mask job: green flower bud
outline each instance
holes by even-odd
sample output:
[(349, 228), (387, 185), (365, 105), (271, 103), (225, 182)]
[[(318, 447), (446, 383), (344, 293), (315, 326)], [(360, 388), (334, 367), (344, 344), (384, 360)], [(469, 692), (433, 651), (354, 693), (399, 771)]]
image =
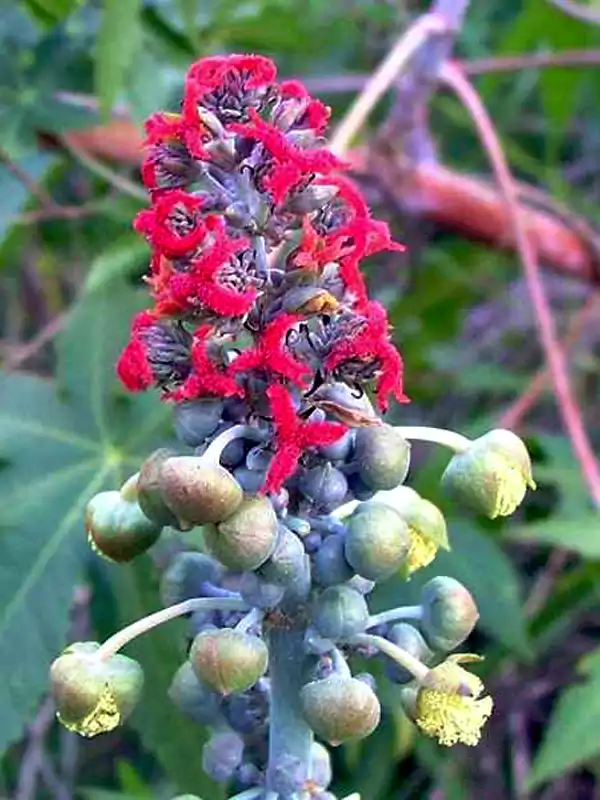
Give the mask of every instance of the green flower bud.
[(71, 644), (53, 663), (50, 670), (51, 690), (56, 706), (58, 719), (66, 728), (86, 737), (91, 737), (114, 730), (128, 717), (138, 700), (143, 686), (143, 674), (138, 662), (119, 654), (103, 660), (96, 655), (100, 645), (94, 642), (84, 642)]
[(421, 629), (425, 638), (430, 646), (436, 650), (449, 651), (454, 649), (464, 642), (473, 630), (479, 617), (478, 609), (471, 594), (462, 584), (450, 577), (436, 577), (428, 582), (422, 589), (421, 596), (422, 614)]
[(219, 718), (222, 699), (220, 695), (208, 688), (197, 676), (190, 662), (186, 661), (179, 669), (175, 675), (168, 692), (171, 700), (180, 711), (201, 725), (211, 725)]
[(363, 501), (367, 501), (373, 498), (376, 492), (365, 484), (358, 473), (351, 473), (348, 477), (349, 490), (356, 500)]
[(328, 463), (323, 466), (317, 466), (300, 474), (298, 482), (299, 491), (310, 501), (312, 507), (315, 511), (323, 514), (330, 513), (343, 502), (348, 490), (348, 481), (343, 473)]
[(225, 628), (218, 630), (204, 631), (197, 635), (193, 642), (189, 658), (195, 673), (207, 686), (225, 695), (242, 692), (252, 687), (266, 671), (268, 662), (268, 651), (264, 642), (255, 636)]
[(303, 715), (315, 734), (332, 745), (336, 746), (347, 741), (365, 738), (375, 730), (380, 720), (380, 706), (377, 696), (367, 684), (354, 678), (333, 674), (327, 678), (306, 684), (301, 691), (301, 700)]
[(329, 586), (315, 598), (312, 619), (314, 627), (321, 636), (333, 640), (346, 639), (365, 630), (369, 619), (369, 611), (363, 595), (349, 587), (343, 586)]
[(158, 483), (160, 471), (163, 463), (169, 458), (177, 454), (175, 452), (164, 448), (155, 451), (141, 466), (137, 482), (138, 502), (142, 510), (147, 517), (158, 524), (174, 527), (180, 529), (181, 527), (177, 518), (164, 502)]
[(358, 474), (365, 485), (376, 491), (393, 489), (404, 481), (408, 472), (410, 461), (410, 444), (399, 432), (389, 425), (381, 425), (371, 427), (361, 428), (356, 431), (354, 458), (358, 467)]
[(531, 460), (525, 445), (519, 437), (511, 431), (499, 429), (490, 432), (473, 441), (465, 452), (454, 455), (442, 476), (442, 486), (452, 498), (477, 512), (493, 518), (512, 514), (521, 503), (528, 488), (536, 489), (532, 476)]
[(266, 497), (258, 496), (245, 498), (235, 511), (225, 520), (217, 525), (208, 525), (204, 527), (204, 540), (207, 548), (217, 559), (229, 569), (237, 571), (255, 570), (268, 559), (275, 549), (278, 527), (278, 521), (271, 503)]
[[(401, 621), (393, 626), (386, 637), (392, 642), (426, 665), (433, 659), (433, 654), (422, 635), (414, 626)], [(414, 680), (414, 675), (395, 661), (383, 655), (386, 663), (386, 671), (388, 676), (393, 682), (398, 684), (409, 683)]]
[(304, 571), (303, 566), (306, 556), (304, 547), (298, 536), (281, 523), (279, 523), (275, 549), (267, 561), (259, 569), (260, 576), (267, 582), (287, 587), (293, 585), (296, 580)]
[(440, 548), (449, 549), (447, 526), (443, 515), (437, 506), (422, 497), (414, 490), (406, 486), (400, 486), (395, 489), (378, 495), (378, 499), (394, 508), (402, 516), (409, 528), (411, 542), (409, 552), (404, 567), (406, 577), (410, 576), (413, 572), (431, 563)]
[(88, 540), (93, 549), (101, 555), (115, 562), (127, 562), (149, 549), (158, 540), (163, 527), (151, 521), (142, 511), (137, 501), (125, 499), (119, 491), (105, 491), (94, 496), (87, 506), (85, 517), (85, 524)]
[(313, 573), (315, 580), (323, 586), (330, 586), (343, 583), (353, 578), (354, 572), (346, 560), (345, 551), (345, 535), (335, 534), (327, 537), (315, 555)]
[(193, 525), (200, 525), (222, 521), (235, 512), (242, 502), (243, 494), (241, 487), (232, 475), (223, 467), (202, 457), (190, 456), (176, 456), (168, 459), (161, 465), (158, 480), (159, 489), (164, 501), (178, 519)]
[(218, 427), (224, 407), (223, 401), (219, 399), (200, 399), (176, 404), (174, 411), (174, 421), (177, 437), (184, 443), (191, 447), (197, 447), (203, 444), (206, 440)]
[(184, 551), (174, 556), (161, 578), (160, 588), (161, 598), (165, 606), (173, 605), (188, 599), (202, 595), (202, 583), (207, 582), (219, 584), (223, 574), (223, 569), (219, 563), (209, 556), (198, 552), (190, 551)]
[(372, 500), (358, 506), (350, 517), (345, 520), (347, 527), (345, 546), (345, 553), (347, 561), (358, 574), (371, 580), (379, 581), (388, 578), (399, 569), (408, 554), (410, 546), (410, 534), (408, 526), (396, 510), (387, 505)]
[(310, 756), (311, 760), (310, 775), (311, 781), (320, 788), (327, 788), (333, 779), (331, 760), (328, 750), (323, 745), (318, 742), (314, 741), (311, 746), (311, 751)]

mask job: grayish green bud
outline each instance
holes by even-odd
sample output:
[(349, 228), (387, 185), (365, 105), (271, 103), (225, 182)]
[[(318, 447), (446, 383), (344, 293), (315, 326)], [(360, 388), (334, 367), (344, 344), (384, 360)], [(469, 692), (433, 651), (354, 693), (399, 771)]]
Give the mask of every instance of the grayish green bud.
[(346, 639), (365, 630), (369, 619), (369, 611), (363, 595), (347, 586), (329, 586), (315, 598), (312, 616), (313, 625), (319, 634), (324, 637), (335, 641)]
[(225, 468), (202, 457), (190, 456), (178, 456), (166, 459), (160, 468), (158, 484), (163, 500), (180, 521), (194, 525), (202, 525), (208, 523), (220, 522), (233, 514), (242, 502), (243, 492), (238, 482)]
[(207, 547), (214, 556), (229, 569), (237, 571), (254, 570), (264, 563), (274, 551), (277, 539), (278, 521), (270, 501), (266, 497), (256, 496), (245, 498), (235, 511), (222, 522), (217, 525), (207, 525), (204, 529), (204, 539)]
[(364, 738), (372, 733), (380, 722), (380, 705), (376, 695), (368, 685), (361, 681), (335, 673), (327, 678), (306, 684), (301, 691), (301, 702), (304, 717), (316, 735), (335, 746), (348, 741)]
[(421, 628), (424, 636), (431, 647), (445, 652), (453, 650), (465, 641), (473, 630), (479, 617), (478, 609), (470, 592), (458, 581), (449, 577), (439, 576), (426, 583), (421, 592), (422, 615)]
[(174, 704), (181, 712), (201, 725), (209, 725), (213, 723), (219, 718), (222, 699), (220, 695), (208, 688), (196, 675), (190, 662), (186, 661), (181, 666), (175, 675), (169, 689), (169, 697)]
[(407, 524), (393, 508), (375, 501), (369, 501), (358, 506), (350, 517), (346, 520), (347, 530), (345, 545), (345, 554), (348, 562), (358, 574), (367, 579), (378, 581), (387, 579), (398, 570), (407, 556), (410, 545), (410, 534)]
[(388, 424), (358, 429), (356, 433), (354, 458), (358, 468), (358, 474), (365, 485), (376, 491), (393, 489), (404, 481), (407, 475), (410, 463), (410, 444), (399, 432)]
[(197, 635), (193, 642), (189, 657), (194, 671), (201, 681), (214, 690), (225, 695), (242, 692), (254, 685), (259, 678), (266, 672), (268, 661), (268, 650), (261, 638), (230, 629), (222, 629), (213, 631), (204, 631)]

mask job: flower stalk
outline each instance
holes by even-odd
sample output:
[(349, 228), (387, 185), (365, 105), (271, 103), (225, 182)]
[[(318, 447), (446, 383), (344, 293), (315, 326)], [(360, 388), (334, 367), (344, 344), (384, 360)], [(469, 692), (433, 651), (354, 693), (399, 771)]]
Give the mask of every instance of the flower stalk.
[(210, 611), (214, 610), (229, 611), (243, 611), (249, 607), (241, 597), (220, 597), (218, 598), (192, 598), (166, 608), (138, 620), (114, 634), (102, 644), (96, 653), (96, 657), (100, 660), (108, 660), (131, 641), (157, 627), (181, 616), (198, 611)]

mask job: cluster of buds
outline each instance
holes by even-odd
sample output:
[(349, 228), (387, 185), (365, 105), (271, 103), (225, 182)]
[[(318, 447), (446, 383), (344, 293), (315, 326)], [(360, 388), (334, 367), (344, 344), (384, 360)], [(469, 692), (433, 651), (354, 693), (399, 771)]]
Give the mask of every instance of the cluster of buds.
[(439, 508), (405, 485), (413, 438), (447, 444), (455, 453), (441, 481), (453, 498), (490, 517), (514, 512), (532, 481), (530, 459), (522, 442), (508, 431), (494, 431), (472, 442), (456, 433), (426, 428), (393, 428), (380, 418), (392, 398), (403, 404), (402, 359), (392, 343), (385, 308), (369, 299), (359, 265), (364, 258), (381, 251), (401, 251), (384, 222), (374, 220), (358, 188), (341, 174), (347, 166), (328, 151), (322, 138), (330, 111), (295, 81), (276, 82), (275, 65), (259, 55), (204, 58), (188, 71), (181, 113), (157, 113), (149, 119), (143, 175), (152, 203), (134, 222), (153, 248), (148, 282), (154, 306), (136, 317), (116, 371), (127, 389), (138, 392), (155, 386), (174, 410), (175, 433), (185, 451), (159, 450), (119, 490), (96, 495), (87, 506), (86, 531), (94, 550), (114, 562), (126, 562), (154, 546), (164, 528), (200, 532), (196, 549), (178, 551), (162, 574), (163, 609), (104, 642), (72, 644), (52, 666), (52, 685), (61, 721), (86, 737), (111, 730), (123, 721), (139, 697), (142, 684), (140, 668), (117, 651), (133, 637), (178, 615), (189, 615), (190, 654), (173, 679), (169, 697), (181, 712), (214, 730), (202, 754), (206, 772), (249, 798), (333, 800), (328, 752), (312, 735), (333, 746), (371, 734), (382, 713), (372, 677), (351, 674), (347, 658), (355, 651), (384, 661), (389, 678), (402, 686), (403, 707), (422, 732), (445, 745), (476, 743), (493, 706), (478, 678), (461, 666), (478, 657), (453, 653), (469, 636), (479, 616), (469, 591), (452, 578), (438, 577), (424, 585), (420, 604), (371, 615), (367, 599), (376, 584), (398, 574), (407, 579), (449, 545), (445, 520)]

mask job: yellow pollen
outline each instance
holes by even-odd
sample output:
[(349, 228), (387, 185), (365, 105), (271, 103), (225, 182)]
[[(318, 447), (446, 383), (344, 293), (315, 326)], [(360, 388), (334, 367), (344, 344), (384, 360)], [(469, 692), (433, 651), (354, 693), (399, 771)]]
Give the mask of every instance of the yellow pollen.
[(57, 715), (62, 724), (69, 730), (73, 731), (84, 737), (93, 737), (99, 734), (110, 732), (119, 726), (122, 718), (115, 697), (107, 684), (100, 697), (96, 706), (85, 718), (77, 722), (67, 722), (61, 718), (60, 714)]
[[(491, 697), (479, 697), (483, 690), (483, 685), (479, 678), (468, 672), (457, 664), (448, 661), (431, 671), (439, 681), (439, 688), (422, 687), (418, 693), (416, 704), (416, 724), (423, 733), (438, 740), (441, 745), (450, 746), (460, 743), (473, 746), (479, 742), (482, 728), (492, 712), (493, 702)], [(465, 696), (457, 690), (461, 685), (469, 689), (473, 696)]]
[(415, 571), (426, 566), (433, 561), (439, 548), (437, 544), (424, 536), (412, 526), (409, 528), (410, 538), (410, 546), (405, 564), (407, 576), (409, 576)]
[(527, 483), (526, 477), (523, 473), (522, 469), (516, 464), (512, 464), (502, 459), (501, 467), (497, 469), (496, 475), (497, 479), (497, 491), (495, 508), (491, 517), (502, 516), (507, 516), (511, 514), (516, 510), (523, 500), (526, 493)]

